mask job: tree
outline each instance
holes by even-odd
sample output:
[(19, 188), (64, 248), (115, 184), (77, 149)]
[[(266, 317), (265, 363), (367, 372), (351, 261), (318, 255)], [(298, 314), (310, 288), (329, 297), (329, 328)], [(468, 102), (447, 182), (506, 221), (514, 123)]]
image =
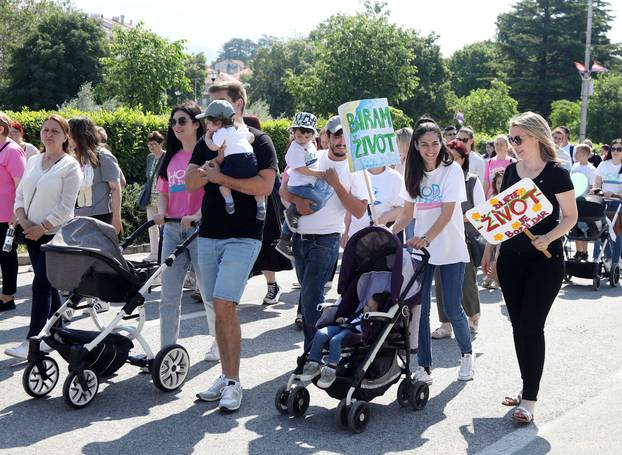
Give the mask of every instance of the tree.
[(409, 35), (406, 31), (388, 22), (386, 15), (380, 14), (373, 15), (361, 13), (352, 16), (334, 15), (319, 25), (311, 34), (311, 39), (316, 43), (317, 57), (314, 64), (297, 76), (291, 72), (285, 77), (285, 83), (295, 102), (297, 109), (308, 110), (318, 115), (329, 115), (336, 112), (337, 107), (344, 102), (359, 99), (382, 97), (388, 97), (390, 104), (395, 105), (413, 96), (418, 85), (417, 69), (412, 63), (415, 52), (408, 46)]
[(184, 63), (185, 71), (185, 75), (189, 81), (191, 89), (188, 91), (182, 94), (182, 98), (187, 99), (200, 100), (205, 89), (205, 82), (207, 75), (207, 68), (206, 57), (204, 53), (200, 52), (200, 53), (193, 54), (186, 56)]
[[(535, 110), (548, 117), (552, 101), (560, 99), (577, 99), (580, 95), (581, 82), (573, 63), (584, 59), (585, 33), (587, 18), (587, 6), (585, 0), (522, 0), (514, 5), (512, 11), (499, 15), (497, 22), (497, 39), (504, 55), (510, 61), (507, 66), (508, 84), (512, 86), (512, 95), (518, 100), (521, 110)], [(592, 36), (593, 58), (607, 65), (621, 51), (618, 47), (611, 45), (607, 36), (612, 18), (607, 1), (595, 0), (594, 5)]]
[(306, 69), (310, 67), (315, 59), (316, 51), (314, 44), (308, 39), (289, 39), (287, 40), (274, 40), (269, 47), (259, 48), (251, 64), (252, 75), (248, 81), (249, 85), (248, 92), (250, 100), (265, 100), (269, 106), (269, 112), (272, 117), (278, 117), (283, 115), (292, 116), (295, 110), (295, 102), (284, 81), (286, 75), (295, 76), (299, 75)]
[(594, 92), (594, 96), (589, 98), (587, 131), (590, 138), (597, 142), (608, 143), (612, 140), (622, 136), (622, 130), (620, 127), (620, 120), (622, 117), (622, 75), (612, 73), (599, 76), (595, 82)]
[(450, 57), (448, 64), (451, 75), (451, 85), (456, 95), (460, 97), (468, 95), (472, 90), (480, 88), (490, 88), (492, 80), (496, 79), (501, 80), (505, 80), (505, 70), (506, 64), (503, 60), (503, 57), (497, 44), (491, 41), (483, 41), (469, 44), (458, 50)]
[(141, 106), (145, 112), (162, 113), (167, 107), (167, 94), (174, 94), (176, 102), (182, 94), (191, 92), (190, 82), (185, 72), (184, 63), (188, 57), (184, 52), (184, 41), (171, 42), (146, 29), (139, 23), (137, 27), (129, 29), (115, 28), (110, 46), (110, 55), (102, 59), (104, 70), (104, 81), (98, 89), (99, 97), (114, 96), (131, 107)]
[(64, 7), (51, 1), (45, 0), (40, 1), (34, 0), (0, 0), (0, 14), (2, 26), (0, 28), (0, 98), (5, 100), (5, 95), (2, 94), (8, 84), (8, 68), (12, 61), (12, 58), (17, 48), (22, 48), (24, 41), (34, 33), (37, 26), (45, 16), (53, 12), (63, 12), (66, 5)]
[(451, 119), (450, 106), (455, 95), (451, 92), (448, 69), (441, 54), (440, 47), (436, 42), (439, 37), (435, 34), (421, 36), (414, 31), (410, 31), (409, 46), (415, 54), (411, 64), (416, 67), (419, 85), (413, 96), (399, 104), (399, 108), (415, 120), (425, 114), (432, 116), (436, 120), (442, 123), (448, 123)]
[(549, 122), (552, 128), (563, 125), (567, 126), (570, 129), (571, 137), (576, 138), (579, 134), (581, 103), (580, 101), (558, 100), (551, 103), (551, 113), (549, 117)]
[(5, 97), (7, 103), (14, 108), (30, 107), (34, 109), (52, 109), (66, 100), (74, 96), (85, 82), (98, 82), (101, 77), (101, 69), (99, 60), (105, 53), (104, 35), (97, 23), (81, 14), (73, 12), (53, 12), (43, 18), (36, 28), (35, 32), (26, 39), (22, 45), (13, 50), (8, 70), (8, 85)]
[(223, 47), (218, 56), (218, 61), (227, 60), (241, 60), (247, 65), (254, 56), (258, 45), (253, 41), (249, 39), (234, 38), (223, 44)]
[(501, 81), (493, 80), (490, 89), (477, 89), (472, 91), (468, 96), (458, 99), (455, 108), (463, 112), (466, 124), (474, 128), (477, 133), (492, 135), (507, 131), (510, 118), (518, 113), (517, 106), (518, 102), (509, 95), (510, 87)]

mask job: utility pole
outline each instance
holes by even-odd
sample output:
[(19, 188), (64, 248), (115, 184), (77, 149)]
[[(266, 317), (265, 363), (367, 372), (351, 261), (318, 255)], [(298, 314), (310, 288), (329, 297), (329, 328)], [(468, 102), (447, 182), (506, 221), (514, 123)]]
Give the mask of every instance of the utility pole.
[(593, 80), (591, 77), (591, 69), (590, 65), (591, 49), (592, 20), (593, 10), (593, 4), (592, 0), (587, 0), (588, 6), (585, 55), (585, 72), (581, 73), (582, 82), (581, 95), (581, 100), (580, 129), (579, 140), (581, 143), (585, 140), (586, 134), (587, 119), (588, 97), (593, 94)]

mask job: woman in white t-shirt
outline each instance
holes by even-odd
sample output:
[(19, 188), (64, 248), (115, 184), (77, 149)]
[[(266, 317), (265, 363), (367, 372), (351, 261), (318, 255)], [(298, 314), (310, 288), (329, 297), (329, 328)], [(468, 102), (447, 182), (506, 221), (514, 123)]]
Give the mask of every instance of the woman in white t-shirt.
[(401, 194), (405, 201), (403, 211), (393, 227), (394, 234), (399, 232), (409, 223), (416, 203), (417, 217), (413, 237), (407, 241), (408, 245), (416, 249), (426, 248), (430, 254), (429, 263), (424, 272), (422, 292), (422, 308), (419, 330), (417, 359), (419, 366), (415, 372), (415, 378), (431, 384), (431, 341), (429, 315), (430, 311), (431, 289), (435, 268), (439, 268), (443, 283), (443, 301), (445, 313), (451, 322), (462, 355), (458, 379), (466, 381), (473, 378), (474, 366), (470, 333), (466, 315), (462, 307), (462, 292), (465, 266), (470, 260), (464, 236), (464, 227), (461, 203), (467, 200), (463, 172), (460, 166), (454, 163), (443, 142), (441, 130), (433, 120), (423, 117), (416, 123), (408, 154), (404, 188)]

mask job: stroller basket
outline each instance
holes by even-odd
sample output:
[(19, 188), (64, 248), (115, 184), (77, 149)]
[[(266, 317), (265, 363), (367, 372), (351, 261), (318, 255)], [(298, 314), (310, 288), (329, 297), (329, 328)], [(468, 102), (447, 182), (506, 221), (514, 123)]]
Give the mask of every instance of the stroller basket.
[[(99, 375), (103, 377), (110, 376), (123, 366), (127, 359), (130, 351), (133, 347), (132, 341), (123, 335), (113, 333), (106, 336), (102, 342), (84, 356), (74, 356), (84, 363), (83, 367), (91, 369)], [(50, 336), (44, 337), (44, 341), (58, 352), (64, 360), (71, 364), (72, 362), (72, 354), (76, 351), (80, 352), (84, 346), (94, 340), (99, 334), (99, 332), (78, 330), (65, 328), (52, 328)]]

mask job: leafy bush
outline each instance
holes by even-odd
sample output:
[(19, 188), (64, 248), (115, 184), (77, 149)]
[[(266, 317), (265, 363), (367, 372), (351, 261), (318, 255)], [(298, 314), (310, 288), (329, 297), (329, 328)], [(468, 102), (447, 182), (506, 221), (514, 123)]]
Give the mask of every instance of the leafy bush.
[[(123, 229), (123, 237), (129, 236), (132, 233), (142, 224), (147, 221), (146, 215), (146, 211), (140, 209), (137, 204), (138, 198), (142, 188), (142, 185), (138, 183), (130, 183), (123, 190), (123, 196), (121, 214)], [(148, 242), (148, 233), (147, 231), (134, 242), (136, 244), (144, 243)]]

